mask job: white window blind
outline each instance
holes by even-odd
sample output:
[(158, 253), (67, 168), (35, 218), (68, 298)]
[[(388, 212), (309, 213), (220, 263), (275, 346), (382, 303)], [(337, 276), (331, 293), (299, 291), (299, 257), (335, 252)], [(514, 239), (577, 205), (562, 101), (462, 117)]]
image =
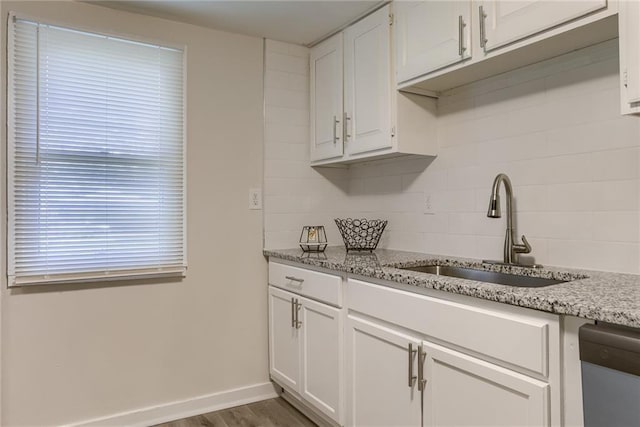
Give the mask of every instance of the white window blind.
[(10, 285), (102, 280), (184, 273), (186, 269), (183, 73), (183, 52), (179, 50), (39, 23), (11, 15), (9, 28), (8, 175), (8, 272)]

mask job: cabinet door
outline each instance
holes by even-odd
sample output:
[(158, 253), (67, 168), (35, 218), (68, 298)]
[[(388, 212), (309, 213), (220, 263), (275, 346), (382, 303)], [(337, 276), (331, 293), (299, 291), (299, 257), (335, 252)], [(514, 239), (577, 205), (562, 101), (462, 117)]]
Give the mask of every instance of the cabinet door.
[(640, 112), (640, 2), (636, 1), (625, 1), (620, 3), (619, 22), (620, 37), (619, 41), (620, 53), (621, 91), (622, 113), (624, 114)]
[(348, 28), (344, 31), (345, 41), (345, 135), (346, 151), (350, 155), (392, 147), (391, 126), (391, 80), (389, 7), (387, 6), (372, 14)]
[(484, 12), (485, 17), (480, 16), (481, 39), (484, 31), (485, 44), (484, 48), (486, 52), (551, 28), (603, 8), (607, 7), (607, 0), (582, 0), (578, 1), (566, 0), (528, 0), (524, 1), (496, 0), (483, 0), (480, 6)]
[[(421, 403), (422, 393), (417, 390), (417, 380), (410, 380), (410, 374), (417, 377), (417, 358), (416, 351), (420, 343), (417, 339), (394, 330), (350, 315), (347, 321), (348, 346), (347, 353), (347, 399), (348, 415), (346, 425), (351, 426), (421, 426)], [(411, 343), (413, 351), (409, 354), (409, 345)]]
[(313, 48), (310, 53), (310, 84), (311, 148), (310, 155), (311, 161), (328, 159), (343, 156), (343, 129), (342, 125), (343, 115), (343, 42), (342, 33), (339, 33)]
[(302, 367), (303, 372), (301, 378), (302, 385), (301, 390), (302, 397), (328, 416), (342, 425), (342, 388), (343, 370), (342, 319), (340, 315), (340, 310), (305, 298), (301, 298), (302, 306), (300, 317), (302, 333), (301, 337)]
[(423, 418), (425, 426), (510, 426), (549, 426), (549, 388), (548, 384), (446, 348), (427, 342), (423, 342), (423, 348), (426, 353), (425, 379), (427, 380)]
[(273, 378), (294, 390), (299, 390), (300, 369), (299, 358), (299, 331), (293, 323), (294, 310), (298, 307), (291, 300), (298, 297), (294, 294), (269, 286), (269, 353), (270, 373)]
[(441, 1), (404, 1), (396, 3), (394, 13), (396, 18), (395, 27), (397, 60), (396, 65), (397, 82), (402, 82), (458, 62), (471, 57), (470, 29), (471, 15), (471, 0), (461, 1)]

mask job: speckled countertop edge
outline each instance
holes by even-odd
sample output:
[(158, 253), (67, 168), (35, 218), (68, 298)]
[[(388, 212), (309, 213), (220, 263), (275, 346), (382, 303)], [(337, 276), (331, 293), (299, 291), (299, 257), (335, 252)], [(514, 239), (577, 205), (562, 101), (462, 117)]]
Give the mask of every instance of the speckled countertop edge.
[[(263, 250), (265, 256), (362, 276), (464, 295), (564, 315), (569, 315), (628, 326), (640, 328), (640, 275), (551, 267), (539, 269), (483, 264), (480, 260), (383, 249), (379, 249), (371, 253), (348, 253), (341, 247), (330, 247), (322, 254), (304, 253), (299, 249)], [(430, 264), (453, 265), (492, 271), (563, 280), (568, 282), (541, 288), (523, 288), (402, 270), (398, 268)]]

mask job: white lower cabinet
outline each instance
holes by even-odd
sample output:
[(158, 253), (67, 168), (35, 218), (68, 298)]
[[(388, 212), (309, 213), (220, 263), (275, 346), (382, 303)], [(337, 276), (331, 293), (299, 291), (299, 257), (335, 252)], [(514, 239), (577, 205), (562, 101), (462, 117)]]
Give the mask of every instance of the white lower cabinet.
[(303, 267), (271, 262), (269, 270), (269, 342), (271, 378), (326, 421), (336, 425), (359, 426), (420, 426), (429, 427), (452, 426), (561, 426), (560, 320), (556, 315), (473, 298), (433, 291), (405, 290), (359, 280), (311, 270)]
[(549, 385), (543, 382), (419, 338), (386, 325), (349, 315), (347, 322), (348, 362), (348, 374), (347, 425), (352, 426), (506, 426), (549, 426), (548, 408), (549, 400)]
[[(500, 304), (478, 301), (477, 305), (435, 298), (349, 278), (347, 288), (347, 421), (348, 426), (422, 426), (429, 427), (452, 426), (540, 426), (559, 425), (559, 326), (557, 316), (511, 307), (500, 308)], [(543, 369), (535, 369), (541, 364), (528, 362), (522, 355), (523, 348), (545, 361)], [(487, 342), (495, 342), (497, 336), (509, 341), (507, 348), (487, 347)], [(555, 415), (551, 413), (552, 401), (555, 406)], [(556, 389), (552, 397), (552, 384)]]
[(327, 305), (269, 285), (269, 325), (270, 373), (273, 380), (337, 423), (342, 423), (342, 378), (343, 354), (342, 335), (343, 324), (340, 309)]
[(422, 393), (418, 390), (417, 373), (418, 367), (417, 352), (420, 341), (419, 339), (376, 323), (349, 316), (347, 322), (348, 363), (347, 408), (347, 426), (419, 426), (421, 422), (422, 402)]
[(549, 385), (543, 382), (433, 343), (422, 341), (421, 348), (425, 355), (424, 377), (426, 381), (424, 401), (423, 426), (549, 426)]

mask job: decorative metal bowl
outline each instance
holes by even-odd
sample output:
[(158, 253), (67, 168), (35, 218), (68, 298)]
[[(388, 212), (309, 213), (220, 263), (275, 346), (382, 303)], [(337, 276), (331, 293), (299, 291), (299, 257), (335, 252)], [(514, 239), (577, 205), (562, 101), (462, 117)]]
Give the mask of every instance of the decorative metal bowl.
[(352, 218), (342, 219), (336, 218), (335, 222), (339, 230), (344, 242), (347, 251), (355, 250), (358, 251), (373, 251), (377, 246), (384, 230), (387, 224), (387, 220), (351, 219)]

